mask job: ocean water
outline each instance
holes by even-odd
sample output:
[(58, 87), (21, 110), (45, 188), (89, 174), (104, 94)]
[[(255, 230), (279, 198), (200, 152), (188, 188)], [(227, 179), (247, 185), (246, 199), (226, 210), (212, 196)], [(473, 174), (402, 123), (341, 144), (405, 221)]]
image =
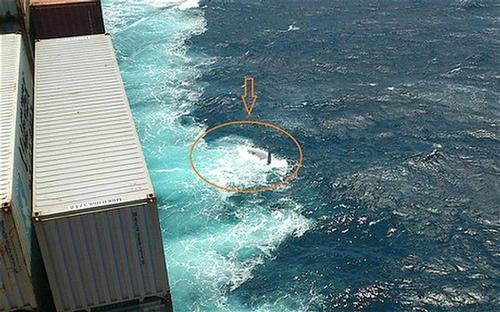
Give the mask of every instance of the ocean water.
[[(107, 31), (112, 35), (130, 103), (158, 198), (163, 238), (175, 311), (500, 311), (500, 132), (500, 6), (497, 1), (465, 0), (334, 1), (330, 0), (215, 0), (211, 1), (105, 0), (103, 6)], [(294, 134), (304, 149), (304, 165), (297, 178), (275, 191), (256, 194), (229, 193), (209, 186), (194, 175), (188, 160), (189, 147), (198, 135), (212, 126), (228, 121), (246, 119), (240, 99), (244, 75), (255, 76), (258, 103), (250, 119), (271, 122)], [(296, 167), (297, 151), (290, 141), (264, 127), (231, 127), (206, 137), (196, 148), (195, 162), (208, 178), (222, 185), (241, 188), (262, 186), (282, 180)], [(273, 151), (273, 162), (270, 167), (248, 153), (248, 147)]]

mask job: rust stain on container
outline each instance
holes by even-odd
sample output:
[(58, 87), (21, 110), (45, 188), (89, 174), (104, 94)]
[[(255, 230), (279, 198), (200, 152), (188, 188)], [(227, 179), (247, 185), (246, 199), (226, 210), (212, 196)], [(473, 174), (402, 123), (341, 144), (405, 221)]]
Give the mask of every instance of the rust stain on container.
[(105, 33), (104, 23), (102, 13), (101, 4), (99, 0), (30, 0), (30, 31), (33, 40), (87, 35), (100, 34)]

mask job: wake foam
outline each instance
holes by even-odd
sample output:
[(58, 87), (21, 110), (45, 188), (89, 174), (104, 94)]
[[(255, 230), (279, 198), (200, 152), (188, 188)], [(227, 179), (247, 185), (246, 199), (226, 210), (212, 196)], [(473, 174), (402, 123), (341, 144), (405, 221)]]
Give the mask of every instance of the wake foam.
[(262, 159), (248, 151), (253, 148), (267, 155), (267, 151), (256, 146), (251, 140), (235, 136), (216, 140), (208, 145), (205, 143), (201, 144), (195, 153), (198, 155), (196, 163), (202, 173), (206, 178), (215, 183), (222, 186), (241, 189), (260, 188), (271, 185), (283, 180), (291, 171), (291, 167), (288, 160), (277, 155), (272, 155), (272, 161), (270, 165), (267, 165), (267, 159)]
[[(286, 238), (301, 235), (311, 227), (310, 221), (301, 214), (301, 208), (291, 199), (280, 199), (279, 209), (271, 209), (265, 201), (250, 197), (243, 203), (236, 203), (233, 199), (233, 194), (214, 189), (196, 178), (190, 167), (187, 155), (194, 138), (205, 129), (205, 125), (194, 122), (189, 116), (205, 87), (197, 80), (215, 59), (188, 49), (184, 42), (191, 37), (203, 33), (206, 29), (206, 23), (197, 1), (171, 1), (149, 0), (136, 1), (110, 0), (103, 3), (107, 30), (112, 34), (117, 56), (134, 117), (159, 202), (159, 214), (174, 305), (180, 311), (246, 311), (245, 305), (237, 303), (231, 293), (254, 276), (255, 268), (273, 258), (273, 253)], [(234, 136), (231, 142), (200, 142), (200, 147), (214, 153), (201, 153), (207, 157), (207, 167), (219, 182), (243, 186), (264, 183), (270, 179), (279, 178), (291, 168), (287, 160), (278, 156), (271, 166), (266, 167), (246, 151), (246, 146), (256, 146), (252, 141)], [(228, 159), (230, 153), (237, 156)], [(276, 308), (277, 312), (286, 308)]]
[[(261, 204), (257, 203), (246, 205), (239, 210), (237, 220), (232, 222), (219, 222), (217, 226), (212, 227), (202, 234), (190, 237), (177, 241), (172, 244), (166, 243), (166, 247), (170, 255), (177, 254), (174, 261), (169, 261), (169, 269), (175, 274), (174, 279), (182, 289), (192, 289), (202, 286), (203, 290), (189, 308), (193, 311), (244, 311), (243, 307), (230, 300), (229, 294), (247, 281), (253, 278), (253, 272), (256, 267), (271, 259), (274, 250), (287, 238), (293, 236), (300, 237), (311, 227), (311, 222), (300, 214), (300, 207), (290, 200), (286, 199), (281, 201), (282, 209), (271, 211)], [(281, 310), (275, 306), (270, 311)]]
[(147, 3), (155, 7), (159, 7), (162, 8), (166, 7), (175, 6), (179, 8), (180, 9), (185, 9), (198, 8), (199, 6), (199, 1), (197, 0), (146, 0)]

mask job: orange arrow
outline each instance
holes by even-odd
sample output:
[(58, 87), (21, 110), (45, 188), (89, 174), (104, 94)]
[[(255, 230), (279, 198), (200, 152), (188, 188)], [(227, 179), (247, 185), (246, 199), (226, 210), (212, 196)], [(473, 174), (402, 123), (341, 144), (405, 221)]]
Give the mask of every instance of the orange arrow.
[[(246, 76), (245, 78), (244, 76), (244, 93), (241, 97), (242, 100), (244, 105), (245, 110), (249, 116), (251, 114), (255, 106), (257, 100), (257, 96), (255, 94), (255, 81), (253, 77)], [(249, 101), (247, 101), (247, 98), (249, 98)]]

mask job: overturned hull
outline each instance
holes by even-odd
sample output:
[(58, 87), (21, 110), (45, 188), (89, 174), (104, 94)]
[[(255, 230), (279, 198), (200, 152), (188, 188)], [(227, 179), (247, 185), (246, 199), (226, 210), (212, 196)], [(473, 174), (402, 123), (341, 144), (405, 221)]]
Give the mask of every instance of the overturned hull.
[(272, 156), (270, 152), (266, 152), (258, 149), (253, 148), (249, 148), (248, 151), (251, 155), (257, 156), (260, 160), (266, 160), (266, 161), (268, 165), (271, 164), (272, 160)]

